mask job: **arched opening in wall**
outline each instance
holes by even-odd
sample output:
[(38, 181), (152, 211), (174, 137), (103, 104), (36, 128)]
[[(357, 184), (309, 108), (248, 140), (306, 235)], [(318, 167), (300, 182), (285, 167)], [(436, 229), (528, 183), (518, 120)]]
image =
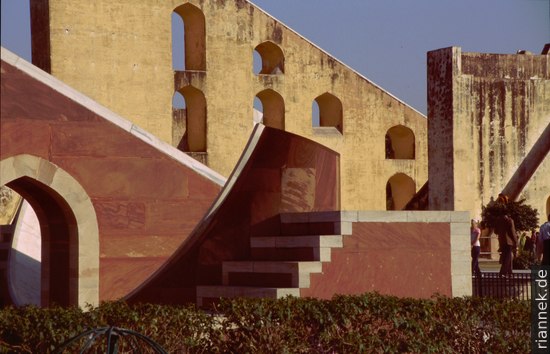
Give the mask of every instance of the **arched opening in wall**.
[[(315, 98), (312, 108), (312, 127), (334, 127), (343, 134), (343, 110), (341, 101), (335, 96), (329, 93), (325, 93)], [(315, 111), (315, 104), (317, 104), (318, 110), (318, 115)]]
[(267, 41), (260, 44), (255, 48), (253, 61), (254, 63), (254, 72), (257, 74), (271, 75), (284, 74), (284, 56), (283, 52), (279, 46), (269, 41)]
[(178, 13), (174, 11), (171, 16), (172, 50), (172, 64), (173, 70), (178, 71), (185, 71), (185, 38), (184, 23), (182, 17)]
[(172, 105), (172, 113), (173, 111), (172, 120), (172, 146), (179, 147), (180, 143), (183, 141), (186, 130), (186, 104), (185, 99), (180, 92), (176, 91), (173, 96)]
[(415, 137), (412, 130), (402, 125), (397, 125), (388, 130), (385, 136), (385, 159), (415, 159)]
[[(184, 70), (206, 71), (206, 33), (205, 18), (203, 12), (198, 8), (190, 3), (186, 3), (178, 7), (174, 10), (175, 14), (180, 17), (183, 22), (183, 43), (178, 43), (177, 37), (182, 35), (180, 29), (175, 34), (173, 30), (173, 51), (181, 51), (183, 48), (183, 54), (185, 66)], [(178, 21), (173, 20), (173, 25), (178, 23)]]
[(386, 210), (402, 210), (415, 194), (416, 188), (414, 180), (408, 176), (402, 173), (397, 173), (389, 179), (386, 185)]
[[(77, 181), (66, 172), (49, 161), (32, 155), (22, 154), (0, 160), (0, 186), (7, 186), (18, 194), (29, 203), (37, 217), (40, 231), (40, 305), (45, 306), (56, 304), (64, 306), (77, 306), (95, 305), (99, 304), (99, 232), (95, 210), (87, 193)], [(19, 242), (29, 243), (21, 234)], [(8, 263), (7, 275), (11, 273), (10, 267), (11, 263)], [(9, 289), (14, 284), (8, 284)]]
[(258, 93), (255, 99), (255, 102), (260, 101), (262, 109), (262, 123), (267, 126), (283, 130), (285, 129), (285, 109), (284, 100), (280, 94), (271, 89), (267, 89)]
[(41, 306), (41, 255), (42, 244), (39, 220), (35, 212), (27, 201), (7, 186), (1, 186), (0, 191), (0, 293), (0, 306), (12, 305), (19, 306), (28, 305)]
[(21, 177), (10, 182), (6, 185), (19, 194), (29, 203), (36, 214), (40, 225), (41, 249), (40, 302), (42, 306), (49, 306), (53, 304), (64, 306), (78, 305), (78, 249), (77, 245), (78, 239), (76, 220), (72, 210), (61, 196), (52, 189), (38, 181), (28, 177)]
[(548, 217), (550, 214), (550, 195), (547, 199), (546, 204), (546, 212), (544, 216), (548, 218)]
[(196, 88), (191, 86), (187, 86), (180, 90), (180, 94), (183, 96), (185, 103), (185, 130), (181, 135), (183, 136), (177, 146), (178, 149), (185, 152), (207, 152), (207, 123), (206, 100), (204, 94)]

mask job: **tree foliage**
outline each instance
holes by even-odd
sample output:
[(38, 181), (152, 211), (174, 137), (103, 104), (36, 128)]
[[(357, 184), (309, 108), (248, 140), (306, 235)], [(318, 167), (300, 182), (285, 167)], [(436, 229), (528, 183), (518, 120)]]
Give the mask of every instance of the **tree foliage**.
[[(526, 301), (476, 297), (450, 298), (439, 296), (428, 299), (399, 298), (372, 293), (354, 296), (336, 296), (331, 300), (289, 297), (281, 299), (224, 299), (208, 312), (193, 307), (167, 306), (149, 304), (103, 303), (98, 307), (91, 307), (84, 311), (77, 308), (64, 308), (8, 307), (0, 309), (0, 353), (53, 353), (64, 341), (90, 329), (108, 326), (125, 328), (149, 337), (170, 353), (367, 353), (528, 353), (530, 343), (530, 302)], [(90, 352), (105, 352), (105, 342), (94, 342)], [(85, 346), (79, 342), (63, 353), (77, 352)]]
[(506, 203), (502, 202), (499, 200), (496, 201), (492, 200), (482, 209), (482, 216), (483, 222), (490, 228), (494, 228), (498, 217), (507, 214), (514, 220), (515, 227), (517, 231), (529, 231), (538, 228), (539, 224), (538, 211), (526, 203), (524, 198), (518, 201), (510, 201)]

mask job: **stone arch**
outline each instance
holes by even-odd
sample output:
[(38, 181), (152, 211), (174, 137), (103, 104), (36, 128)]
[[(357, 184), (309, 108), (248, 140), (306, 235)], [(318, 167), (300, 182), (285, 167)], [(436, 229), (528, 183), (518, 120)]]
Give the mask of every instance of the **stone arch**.
[(174, 12), (180, 16), (183, 22), (184, 30), (184, 54), (185, 70), (206, 71), (206, 23), (204, 14), (199, 8), (189, 3), (186, 3), (175, 8)]
[(342, 133), (343, 133), (343, 107), (341, 101), (335, 96), (327, 92), (315, 98), (315, 99), (313, 104), (317, 103), (318, 109), (318, 118), (313, 113), (313, 108), (312, 111), (312, 125), (315, 127), (334, 127)]
[(257, 74), (271, 75), (282, 74), (284, 73), (284, 54), (282, 50), (279, 46), (274, 43), (270, 41), (266, 41), (256, 46), (255, 51), (259, 56), (261, 60), (261, 65), (262, 66), (258, 65), (259, 72)]
[(403, 173), (397, 173), (391, 177), (388, 181), (386, 185), (386, 210), (402, 210), (415, 194), (416, 188), (414, 180), (410, 177)]
[(385, 159), (415, 159), (415, 136), (413, 131), (409, 128), (402, 125), (398, 125), (393, 127), (392, 127), (386, 132), (385, 139)]
[(179, 91), (184, 97), (186, 105), (185, 114), (186, 118), (185, 127), (185, 132), (180, 142), (177, 147), (182, 151), (189, 152), (207, 152), (207, 121), (206, 98), (202, 91), (192, 86), (186, 86)]
[[(87, 304), (95, 305), (99, 304), (99, 236), (97, 219), (92, 202), (83, 187), (68, 173), (49, 161), (33, 155), (23, 154), (0, 160), (0, 185), (7, 185), (25, 198), (36, 212), (40, 222), (42, 238), (42, 305), (46, 306), (56, 303), (63, 305), (77, 305), (83, 307)], [(55, 278), (50, 276), (52, 272), (56, 274)]]
[(260, 100), (263, 108), (262, 117), (262, 123), (267, 126), (283, 130), (285, 129), (285, 106), (283, 97), (278, 93), (271, 89), (267, 89), (258, 93), (256, 97)]

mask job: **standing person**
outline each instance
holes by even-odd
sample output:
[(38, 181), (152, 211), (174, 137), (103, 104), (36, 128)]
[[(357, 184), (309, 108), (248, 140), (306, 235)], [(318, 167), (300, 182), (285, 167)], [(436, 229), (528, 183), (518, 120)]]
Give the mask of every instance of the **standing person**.
[(540, 263), (542, 259), (543, 246), (543, 242), (540, 236), (540, 232), (538, 230), (535, 234), (535, 240), (536, 238), (535, 245), (535, 260), (539, 262)]
[(550, 265), (550, 213), (547, 220), (549, 220), (543, 224), (540, 228), (540, 232), (539, 237), (540, 240), (538, 244), (542, 246), (542, 249), (536, 253), (540, 254), (542, 253), (543, 256), (541, 264), (544, 265)]
[(478, 226), (478, 221), (473, 219), (471, 221), (471, 253), (472, 261), (471, 265), (472, 269), (472, 274), (476, 276), (481, 276), (481, 272), (479, 266), (479, 259), (481, 248), (480, 239), (481, 231)]
[(526, 236), (524, 244), (523, 249), (529, 256), (530, 260), (534, 259), (534, 251), (536, 240), (536, 232), (533, 230), (530, 236)]
[(513, 255), (515, 255), (517, 251), (518, 240), (513, 219), (507, 214), (497, 217), (497, 222), (495, 228), (495, 232), (498, 236), (499, 248), (502, 253), (500, 275), (503, 276), (507, 276), (512, 274), (512, 269)]

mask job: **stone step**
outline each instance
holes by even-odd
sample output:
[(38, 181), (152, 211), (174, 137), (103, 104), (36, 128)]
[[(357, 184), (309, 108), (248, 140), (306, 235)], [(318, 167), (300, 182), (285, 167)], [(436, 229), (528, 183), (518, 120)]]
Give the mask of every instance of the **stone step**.
[(331, 235), (349, 235), (352, 231), (352, 222), (344, 212), (335, 211), (333, 212), (317, 212), (295, 213), (284, 213), (280, 214), (281, 230), (281, 235), (290, 235), (294, 236), (305, 235), (317, 235), (322, 234)]
[(254, 260), (279, 261), (317, 261), (328, 262), (331, 258), (331, 248), (339, 248), (343, 247), (343, 237), (340, 235), (317, 235), (313, 236), (294, 236), (262, 237), (255, 237), (251, 238), (251, 255)]
[(276, 299), (291, 296), (300, 297), (300, 289), (296, 288), (280, 288), (258, 287), (226, 286), (215, 286), (197, 286), (196, 290), (197, 304), (199, 306), (206, 306), (216, 302), (221, 298), (235, 298), (239, 297), (254, 298), (271, 298)]
[(278, 261), (232, 261), (228, 262), (223, 262), (222, 268), (223, 284), (233, 286), (251, 286), (266, 287), (289, 288), (307, 288), (310, 284), (310, 273), (322, 273), (322, 262)]

